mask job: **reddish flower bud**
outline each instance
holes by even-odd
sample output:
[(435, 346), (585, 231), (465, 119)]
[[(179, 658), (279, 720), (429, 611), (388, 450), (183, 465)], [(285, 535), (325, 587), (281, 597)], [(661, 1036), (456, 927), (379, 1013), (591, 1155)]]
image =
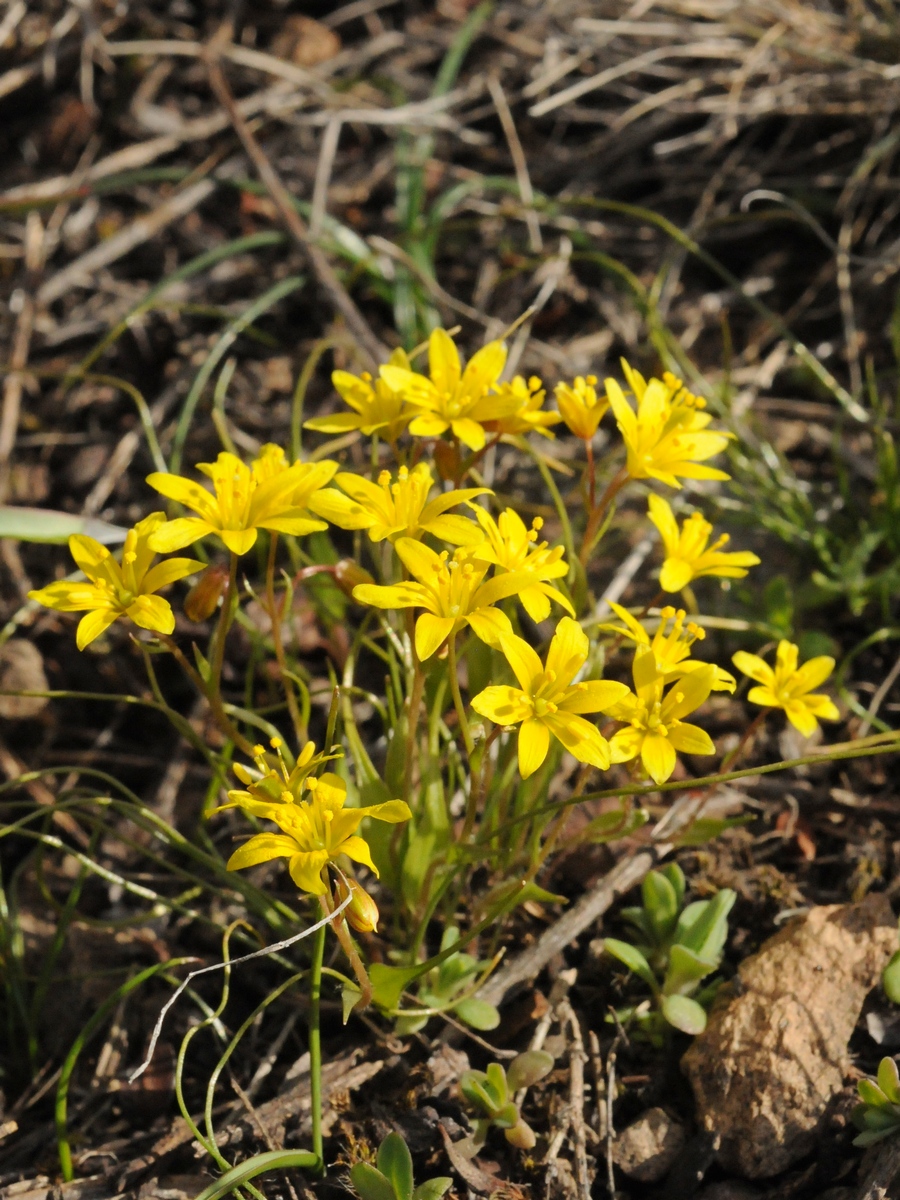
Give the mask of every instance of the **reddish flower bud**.
[(379, 911), (373, 899), (355, 880), (348, 879), (346, 885), (342, 878), (336, 882), (335, 892), (338, 903), (342, 903), (349, 892), (352, 898), (350, 903), (343, 913), (351, 927), (359, 932), (371, 932), (377, 930)]
[(352, 560), (341, 559), (334, 567), (334, 580), (347, 595), (352, 597), (354, 587), (363, 584), (373, 584), (375, 581), (372, 575)]
[(192, 586), (185, 599), (183, 607), (185, 614), (191, 621), (199, 623), (208, 619), (215, 611), (227, 587), (229, 575), (228, 570), (221, 566), (212, 565), (206, 568), (196, 584)]

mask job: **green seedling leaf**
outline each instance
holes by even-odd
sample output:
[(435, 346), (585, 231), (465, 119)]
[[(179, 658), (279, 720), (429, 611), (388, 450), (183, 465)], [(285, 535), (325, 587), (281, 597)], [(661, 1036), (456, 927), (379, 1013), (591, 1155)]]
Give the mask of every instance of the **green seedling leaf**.
[(654, 935), (654, 941), (659, 942), (665, 941), (672, 933), (677, 922), (678, 908), (676, 892), (669, 880), (659, 871), (650, 871), (644, 879), (642, 886), (643, 906)]
[(392, 1185), (397, 1200), (412, 1200), (413, 1186), (413, 1166), (411, 1156), (404, 1138), (395, 1131), (385, 1137), (380, 1146), (377, 1155), (377, 1168)]
[(393, 1187), (390, 1182), (379, 1170), (367, 1163), (356, 1163), (350, 1170), (350, 1177), (354, 1188), (363, 1200), (397, 1200)]
[(459, 1088), (463, 1095), (475, 1108), (492, 1117), (496, 1109), (494, 1100), (485, 1088), (486, 1076), (481, 1072), (470, 1070), (462, 1073), (459, 1082)]
[(507, 1129), (513, 1129), (519, 1123), (520, 1117), (518, 1109), (514, 1102), (510, 1102), (505, 1105), (494, 1115), (493, 1122), (498, 1128)]
[(124, 528), (107, 523), (98, 519), (44, 509), (21, 506), (1, 505), (0, 510), (0, 538), (12, 538), (28, 542), (45, 543), (66, 543), (72, 535), (88, 536), (105, 545), (120, 544), (124, 541), (128, 531)]
[(530, 1150), (536, 1145), (536, 1137), (532, 1129), (524, 1120), (520, 1118), (515, 1126), (505, 1132), (505, 1137), (508, 1143), (521, 1150)]
[(886, 1108), (889, 1103), (888, 1098), (874, 1081), (868, 1078), (863, 1078), (858, 1083), (857, 1088), (860, 1098), (867, 1107), (867, 1111)]
[(435, 1177), (417, 1186), (413, 1193), (413, 1200), (440, 1200), (453, 1184), (452, 1178), (446, 1177)]
[(662, 868), (660, 873), (666, 878), (675, 891), (677, 904), (679, 909), (683, 906), (686, 889), (686, 882), (684, 874), (682, 870), (677, 862), (672, 862), (667, 864)]
[(511, 1062), (507, 1072), (507, 1082), (510, 1090), (513, 1094), (523, 1088), (529, 1087), (544, 1077), (552, 1070), (555, 1060), (548, 1052), (535, 1050), (523, 1052), (515, 1057)]
[(685, 946), (677, 944), (670, 947), (669, 964), (663, 986), (663, 991), (665, 995), (684, 994), (694, 989), (697, 983), (714, 970), (717, 964), (701, 958)]
[(375, 1004), (386, 1010), (396, 1009), (403, 992), (409, 985), (427, 971), (427, 966), (424, 971), (421, 966), (403, 968), (375, 962), (369, 969), (369, 974), (373, 987), (372, 997)]
[(900, 950), (897, 950), (890, 960), (882, 975), (882, 985), (887, 996), (894, 1004), (900, 1004)]
[(509, 1096), (509, 1089), (506, 1074), (502, 1066), (498, 1063), (490, 1063), (486, 1071), (486, 1089), (488, 1093), (494, 1100), (496, 1107), (500, 1107), (506, 1104)]
[(727, 830), (747, 824), (754, 819), (751, 815), (741, 817), (717, 819), (713, 818), (697, 818), (681, 833), (672, 840), (677, 847), (688, 847), (704, 845), (718, 837)]
[(482, 1031), (489, 1031), (497, 1028), (500, 1022), (500, 1014), (497, 1008), (488, 1002), (475, 997), (471, 997), (461, 1001), (453, 1007), (453, 1011), (459, 1019), (474, 1029)]
[(630, 970), (637, 975), (650, 987), (654, 994), (658, 992), (659, 986), (651, 968), (644, 955), (635, 947), (618, 939), (606, 938), (604, 944), (605, 950), (625, 965)]
[(724, 888), (708, 901), (690, 905), (684, 911), (676, 929), (675, 941), (693, 951), (701, 958), (717, 962), (724, 946), (727, 935), (727, 917), (736, 900), (736, 894), (731, 888)]
[(900, 1072), (894, 1059), (885, 1056), (880, 1062), (877, 1075), (877, 1081), (879, 1087), (889, 1102), (893, 1104), (900, 1104)]
[(705, 1029), (707, 1021), (707, 1015), (705, 1011), (694, 999), (681, 995), (669, 995), (663, 997), (661, 1001), (661, 1011), (666, 1021), (672, 1026), (689, 1035), (698, 1035)]
[(342, 1023), (346, 1025), (353, 1010), (361, 997), (361, 992), (356, 988), (349, 984), (344, 984), (342, 988)]

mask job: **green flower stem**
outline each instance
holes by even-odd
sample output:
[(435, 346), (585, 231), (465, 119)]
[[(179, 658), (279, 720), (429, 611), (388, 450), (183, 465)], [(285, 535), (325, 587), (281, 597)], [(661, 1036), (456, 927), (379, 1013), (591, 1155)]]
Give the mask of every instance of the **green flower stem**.
[(456, 641), (457, 633), (452, 633), (448, 641), (448, 666), (451, 689), (458, 718), (468, 757), (471, 760), (474, 745), (467, 717), (460, 693), (458, 677), (458, 666), (456, 650)]
[(596, 506), (596, 499), (595, 495), (596, 487), (596, 470), (593, 449), (592, 439), (585, 439), (585, 445), (587, 462), (588, 490), (589, 509), (592, 512)]
[(301, 714), (286, 659), (282, 635), (282, 605), (276, 601), (274, 579), (278, 536), (278, 532), (269, 532), (269, 550), (266, 575), (266, 587), (267, 605), (271, 622), (273, 645), (291, 720), (296, 734), (298, 746), (302, 746), (306, 740), (306, 726)]
[(414, 765), (416, 757), (417, 733), (420, 709), (424, 692), (425, 676), (415, 650), (414, 638), (411, 643), (414, 666), (413, 682), (409, 697), (407, 717), (407, 742), (404, 778), (404, 799), (409, 803), (412, 791)]
[[(170, 651), (201, 694), (206, 698), (213, 716), (222, 733), (237, 746), (245, 754), (252, 758), (253, 745), (237, 728), (226, 712), (218, 688), (214, 690), (202, 678), (170, 635), (158, 634), (159, 639)], [(164, 709), (172, 720), (167, 704), (163, 700)]]
[(598, 533), (607, 510), (617, 494), (629, 479), (627, 468), (623, 466), (612, 479), (599, 500), (593, 507), (587, 522), (580, 553), (580, 559), (584, 565), (594, 547)]
[(221, 703), (221, 676), (224, 660), (225, 645), (228, 632), (233, 622), (236, 609), (237, 589), (238, 556), (231, 551), (230, 559), (228, 587), (223, 601), (215, 634), (215, 642), (210, 671), (210, 676), (207, 693), (209, 697), (216, 696)]
[[(322, 971), (327, 925), (323, 924), (316, 932), (314, 936), (310, 969), (310, 998), (308, 1024), (308, 1044), (310, 1059), (310, 1084), (312, 1135), (312, 1149), (315, 1160), (314, 1173), (320, 1176), (324, 1175), (324, 1159), (322, 1125), (322, 1067), (320, 1021), (320, 1010)], [(321, 903), (323, 917), (329, 916), (329, 910), (325, 903)]]
[(316, 1170), (320, 1162), (312, 1152), (295, 1150), (276, 1150), (263, 1153), (246, 1160), (225, 1173), (208, 1187), (198, 1196), (196, 1200), (221, 1200), (238, 1188), (247, 1184), (257, 1176), (266, 1172), (296, 1168)]
[(574, 538), (567, 510), (559, 489), (546, 462), (540, 453), (525, 439), (521, 437), (516, 443), (519, 448), (523, 450), (531, 457), (538, 469), (555, 505), (562, 529), (568, 562), (571, 565), (575, 558)]

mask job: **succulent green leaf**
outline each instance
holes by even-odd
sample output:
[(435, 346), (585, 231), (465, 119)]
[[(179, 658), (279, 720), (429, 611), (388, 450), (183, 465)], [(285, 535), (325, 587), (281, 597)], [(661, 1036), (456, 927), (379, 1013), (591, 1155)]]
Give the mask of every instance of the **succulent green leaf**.
[(889, 1103), (888, 1098), (874, 1081), (868, 1078), (862, 1078), (857, 1085), (857, 1090), (860, 1098), (869, 1110), (885, 1108)]
[(515, 1147), (522, 1150), (528, 1150), (533, 1148), (536, 1143), (536, 1138), (532, 1129), (524, 1120), (520, 1118), (516, 1125), (505, 1131), (505, 1137), (508, 1142)]
[(413, 1166), (411, 1156), (404, 1138), (398, 1133), (392, 1132), (385, 1137), (379, 1148), (376, 1161), (378, 1169), (392, 1186), (397, 1200), (412, 1200), (413, 1186)]
[(895, 1060), (889, 1057), (885, 1057), (880, 1062), (877, 1074), (877, 1081), (879, 1087), (889, 1102), (893, 1104), (900, 1104), (900, 1074)]
[(529, 1087), (547, 1075), (552, 1069), (555, 1061), (552, 1055), (544, 1051), (533, 1050), (524, 1052), (516, 1056), (511, 1062), (506, 1076), (510, 1092), (514, 1093), (523, 1088)]
[(707, 1021), (707, 1015), (705, 1011), (694, 999), (681, 995), (662, 996), (661, 1005), (661, 1011), (666, 1021), (672, 1026), (689, 1035), (696, 1035), (704, 1031)]
[(499, 1128), (508, 1129), (514, 1128), (518, 1123), (520, 1118), (518, 1109), (514, 1102), (509, 1102), (502, 1107), (495, 1115), (493, 1119), (494, 1124)]
[(694, 989), (697, 983), (714, 970), (717, 964), (701, 958), (686, 946), (679, 944), (671, 946), (669, 957), (669, 964), (663, 985), (663, 993), (667, 995), (686, 994)]
[(413, 1200), (440, 1200), (452, 1185), (453, 1181), (451, 1177), (435, 1177), (417, 1186), (413, 1193)]
[(500, 1063), (492, 1063), (487, 1066), (486, 1075), (487, 1080), (486, 1087), (487, 1092), (494, 1097), (498, 1108), (507, 1103), (509, 1095), (509, 1090), (506, 1073)]
[(350, 1168), (350, 1177), (354, 1188), (362, 1200), (397, 1200), (391, 1183), (379, 1170), (367, 1163), (360, 1162)]
[(637, 948), (625, 942), (612, 938), (605, 938), (604, 943), (605, 949), (644, 981), (655, 993), (659, 990), (658, 983), (646, 958)]
[(677, 896), (674, 888), (670, 882), (661, 872), (651, 871), (645, 876), (642, 886), (642, 894), (643, 904), (654, 934), (654, 941), (660, 943), (666, 940), (674, 930), (678, 914)]
[(897, 950), (890, 960), (882, 975), (882, 985), (887, 996), (893, 1003), (900, 1004), (900, 950)]
[(473, 1070), (462, 1072), (459, 1082), (460, 1090), (464, 1096), (475, 1108), (492, 1117), (496, 1107), (493, 1099), (485, 1087), (487, 1080), (486, 1074)]
[(497, 1008), (488, 1002), (475, 997), (469, 997), (454, 1006), (453, 1011), (464, 1023), (477, 1030), (488, 1031), (495, 1029), (500, 1024), (500, 1014)]
[(736, 900), (736, 894), (731, 888), (724, 888), (708, 901), (700, 902), (702, 909), (692, 904), (685, 909), (676, 931), (675, 940), (695, 952), (699, 957), (717, 963), (727, 937), (727, 921), (728, 915)]
[(667, 864), (661, 869), (661, 873), (668, 881), (675, 891), (677, 904), (679, 911), (683, 906), (686, 889), (686, 882), (684, 874), (681, 868), (677, 862), (672, 862)]

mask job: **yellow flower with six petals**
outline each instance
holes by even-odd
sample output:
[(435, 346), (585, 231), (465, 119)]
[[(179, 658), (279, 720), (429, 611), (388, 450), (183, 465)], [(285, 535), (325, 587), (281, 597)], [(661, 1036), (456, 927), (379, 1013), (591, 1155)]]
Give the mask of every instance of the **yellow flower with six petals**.
[(288, 465), (282, 449), (268, 443), (249, 467), (233, 454), (222, 451), (214, 463), (199, 463), (196, 468), (212, 480), (214, 493), (186, 478), (161, 472), (152, 473), (146, 480), (160, 494), (185, 505), (200, 515), (167, 521), (152, 537), (152, 548), (160, 552), (167, 552), (184, 547), (210, 534), (218, 535), (230, 551), (238, 555), (248, 552), (256, 542), (259, 529), (301, 535), (327, 528), (326, 523), (311, 516), (307, 509), (314, 508), (316, 495), (335, 474), (338, 464), (332, 461)]
[(730, 541), (729, 534), (722, 534), (710, 547), (709, 542), (714, 527), (697, 511), (686, 518), (680, 530), (671, 507), (665, 499), (656, 495), (650, 495), (648, 516), (661, 535), (666, 555), (660, 574), (660, 587), (667, 592), (678, 592), (703, 575), (730, 578), (744, 578), (749, 568), (759, 564), (760, 558), (752, 552), (724, 552), (720, 549)]
[(731, 659), (740, 671), (761, 685), (749, 690), (748, 700), (761, 706), (782, 708), (791, 724), (804, 736), (811, 736), (818, 728), (818, 719), (840, 720), (840, 713), (831, 699), (823, 693), (813, 693), (812, 689), (824, 682), (833, 670), (836, 661), (830, 656), (817, 656), (798, 667), (798, 646), (783, 639), (777, 647), (775, 668), (770, 667), (761, 657), (742, 651), (735, 653)]
[(563, 547), (548, 548), (548, 542), (536, 543), (544, 521), (539, 516), (533, 520), (531, 530), (527, 529), (521, 517), (511, 508), (507, 508), (496, 520), (483, 508), (471, 504), (486, 539), (471, 551), (471, 559), (492, 564), (502, 571), (513, 572), (527, 572), (533, 580), (515, 593), (533, 621), (539, 622), (549, 617), (551, 600), (557, 602), (574, 618), (574, 611), (568, 599), (558, 590), (545, 582), (549, 579), (562, 578), (568, 574), (568, 567), (563, 558)]
[(586, 377), (577, 376), (571, 384), (563, 382), (558, 383), (554, 389), (560, 415), (572, 433), (583, 440), (590, 441), (593, 437), (603, 416), (609, 408), (609, 399), (605, 395), (598, 397), (596, 390), (597, 376), (590, 375)]
[[(342, 434), (357, 429), (366, 436), (379, 435), (391, 443), (395, 443), (417, 410), (407, 404), (403, 395), (392, 389), (383, 378), (374, 379), (367, 371), (358, 376), (342, 370), (332, 372), (332, 384), (352, 411), (312, 418), (304, 423), (304, 427), (321, 433)], [(408, 357), (402, 349), (395, 349), (389, 359), (389, 364), (407, 370), (411, 369)]]
[(725, 472), (701, 464), (726, 448), (730, 435), (705, 429), (712, 418), (702, 410), (706, 402), (688, 392), (680, 381), (667, 373), (663, 380), (652, 378), (647, 382), (623, 360), (623, 367), (637, 402), (637, 412), (632, 408), (617, 381), (611, 378), (605, 381), (607, 395), (627, 449), (627, 472), (632, 479), (655, 478), (672, 487), (679, 488), (678, 477), (723, 480), (730, 478)]
[(545, 666), (529, 643), (511, 633), (500, 637), (501, 648), (521, 687), (494, 685), (484, 689), (471, 702), (475, 711), (501, 726), (520, 724), (518, 739), (518, 758), (520, 775), (524, 780), (534, 773), (546, 759), (552, 734), (579, 761), (604, 769), (610, 764), (610, 747), (597, 728), (580, 714), (608, 711), (629, 692), (625, 685), (612, 681), (572, 682), (587, 660), (590, 643), (578, 623), (570, 618), (562, 618), (550, 645)]
[(107, 548), (93, 538), (83, 535), (73, 535), (69, 540), (69, 548), (78, 566), (87, 577), (88, 582), (60, 581), (28, 593), (29, 598), (49, 608), (64, 612), (87, 612), (78, 625), (76, 640), (78, 648), (82, 650), (104, 632), (118, 617), (126, 616), (141, 628), (170, 635), (175, 627), (174, 615), (168, 601), (155, 594), (163, 587), (204, 569), (202, 562), (185, 558), (170, 559), (152, 566), (155, 555), (149, 544), (154, 532), (166, 523), (165, 513), (159, 512), (150, 515), (136, 525), (126, 536), (120, 565)]
[(516, 593), (533, 580), (529, 574), (522, 572), (505, 573), (485, 582), (489, 564), (472, 561), (470, 550), (457, 550), (451, 559), (446, 551), (439, 555), (423, 544), (408, 538), (401, 538), (394, 544), (397, 552), (414, 581), (391, 585), (360, 584), (353, 589), (353, 596), (358, 602), (386, 609), (418, 607), (427, 610), (416, 620), (415, 633), (416, 654), (423, 662), (467, 623), (478, 637), (495, 647), (499, 645), (499, 634), (512, 631), (509, 621), (502, 611), (493, 607), (498, 601)]
[[(368, 817), (394, 824), (407, 820), (413, 815), (404, 801), (394, 800), (366, 807), (346, 808), (346, 784), (337, 775), (326, 773), (305, 779), (309, 800), (297, 799), (286, 789), (279, 800), (268, 803), (255, 799), (251, 805), (241, 799), (235, 801), (242, 807), (278, 826), (280, 833), (261, 833), (252, 837), (232, 854), (227, 864), (229, 870), (241, 869), (278, 858), (287, 858), (292, 881), (302, 890), (313, 895), (323, 895), (329, 890), (323, 871), (342, 854), (366, 866), (378, 875), (368, 844), (357, 832), (362, 821)], [(229, 793), (229, 797), (243, 797), (248, 793)]]
[(540, 377), (532, 376), (526, 381), (523, 376), (517, 375), (511, 381), (498, 384), (495, 391), (501, 401), (514, 402), (516, 407), (509, 415), (493, 420), (483, 422), (484, 428), (492, 432), (514, 436), (535, 432), (552, 440), (555, 436), (551, 427), (561, 421), (560, 413), (542, 408), (546, 394)]
[(689, 659), (694, 642), (705, 638), (705, 631), (693, 621), (685, 625), (686, 611), (667, 606), (660, 610), (659, 624), (652, 638), (644, 627), (628, 610), (610, 600), (610, 607), (623, 622), (625, 627), (608, 624), (600, 625), (602, 629), (635, 642), (637, 646), (647, 646), (653, 651), (658, 669), (662, 672), (665, 685), (707, 665), (712, 665), (714, 673), (713, 691), (736, 691), (735, 677), (717, 665)]
[(472, 451), (480, 451), (486, 444), (484, 423), (511, 415), (519, 405), (516, 397), (494, 391), (504, 367), (507, 353), (505, 346), (499, 341), (489, 342), (473, 356), (463, 372), (458, 349), (444, 329), (435, 329), (429, 339), (429, 378), (405, 368), (388, 364), (380, 368), (381, 377), (387, 385), (414, 407), (423, 411), (408, 426), (413, 436), (438, 437), (449, 431)]
[(615, 718), (630, 723), (610, 739), (611, 762), (629, 762), (639, 757), (644, 771), (655, 783), (660, 784), (669, 779), (676, 765), (676, 752), (705, 755), (715, 753), (715, 748), (708, 734), (697, 726), (682, 719), (704, 703), (713, 687), (714, 671), (712, 665), (704, 665), (678, 680), (664, 693), (665, 678), (651, 649), (638, 647), (633, 664), (634, 693), (629, 693), (609, 714)]
[(490, 491), (483, 487), (446, 491), (429, 501), (434, 482), (429, 466), (421, 462), (411, 471), (401, 466), (393, 483), (389, 471), (382, 471), (376, 484), (362, 476), (347, 472), (338, 472), (333, 481), (341, 491), (329, 487), (316, 496), (316, 511), (338, 527), (346, 529), (365, 529), (373, 543), (388, 539), (393, 542), (401, 536), (419, 538), (428, 533), (456, 545), (474, 545), (484, 537), (475, 522), (456, 514), (448, 514), (446, 510)]

